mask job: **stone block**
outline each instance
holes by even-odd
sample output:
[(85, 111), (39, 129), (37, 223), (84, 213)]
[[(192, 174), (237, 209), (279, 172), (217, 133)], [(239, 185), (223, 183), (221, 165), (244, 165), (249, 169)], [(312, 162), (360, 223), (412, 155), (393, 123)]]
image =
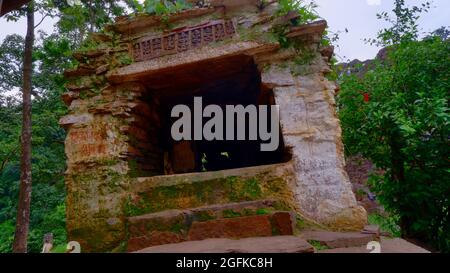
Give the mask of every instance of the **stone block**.
[(188, 236), (189, 240), (202, 240), (210, 238), (240, 238), (257, 237), (272, 236), (272, 229), (270, 220), (270, 216), (266, 215), (261, 216), (256, 216), (214, 220), (215, 221), (201, 222), (194, 222), (192, 225)]
[(132, 238), (128, 241), (127, 250), (129, 252), (140, 250), (148, 247), (162, 245), (178, 243), (184, 241), (181, 235), (171, 232), (165, 232), (155, 231), (146, 236), (136, 237)]
[(293, 235), (295, 232), (296, 219), (295, 218), (295, 213), (287, 212), (275, 212), (275, 213), (271, 215), (271, 219), (272, 227), (273, 231), (277, 233), (277, 235)]

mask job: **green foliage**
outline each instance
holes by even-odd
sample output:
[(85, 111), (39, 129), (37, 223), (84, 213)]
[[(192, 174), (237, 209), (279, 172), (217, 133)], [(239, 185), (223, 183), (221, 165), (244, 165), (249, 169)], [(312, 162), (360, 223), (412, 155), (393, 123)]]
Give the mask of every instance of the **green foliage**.
[(67, 248), (66, 244), (61, 244), (63, 245), (58, 245), (54, 246), (52, 250), (51, 249), (51, 253), (60, 254), (68, 253), (67, 252)]
[(123, 0), (119, 1), (87, 0), (81, 0), (81, 5), (69, 5), (66, 0), (53, 0), (55, 4), (55, 8), (58, 12), (58, 20), (57, 25), (59, 32), (59, 34), (70, 39), (76, 46), (80, 46), (87, 37), (90, 32), (100, 31), (105, 24), (112, 23), (115, 17), (124, 15), (126, 12), (126, 7), (129, 7), (135, 11), (139, 10), (139, 5), (135, 7), (133, 5), (135, 1)]
[(318, 241), (313, 240), (309, 240), (308, 243), (312, 245), (317, 251), (326, 250), (330, 249), (329, 247), (325, 245)]
[(387, 12), (384, 12), (377, 14), (377, 18), (387, 22), (392, 26), (382, 29), (378, 34), (377, 39), (373, 39), (365, 40), (370, 43), (384, 46), (388, 46), (401, 43), (402, 42), (417, 40), (418, 36), (418, 27), (417, 22), (421, 14), (428, 11), (431, 6), (430, 2), (423, 3), (419, 6), (414, 6), (410, 7), (406, 6), (405, 0), (396, 0), (394, 4), (394, 9), (392, 10), (393, 16)]
[(241, 213), (230, 209), (231, 210), (224, 210), (223, 213), (223, 218), (234, 218), (241, 217), (242, 215)]
[[(346, 76), (342, 83), (342, 91), (339, 96), (340, 117), (342, 122), (347, 153), (361, 153), (387, 172), (381, 177), (372, 179), (372, 184), (380, 200), (388, 210), (400, 215), (404, 234), (416, 234), (440, 244), (448, 250), (450, 229), (449, 215), (450, 177), (448, 157), (450, 153), (449, 143), (450, 117), (448, 102), (450, 86), (449, 78), (450, 72), (448, 65), (450, 47), (449, 42), (438, 39), (431, 39), (421, 42), (408, 42), (396, 47), (389, 55), (389, 62), (380, 65), (360, 79), (355, 76)], [(369, 102), (364, 102), (364, 93), (371, 97)]]
[(399, 225), (398, 226), (399, 221), (399, 217), (397, 216), (385, 216), (378, 214), (372, 214), (368, 215), (368, 222), (372, 225), (378, 225), (380, 228), (382, 232), (387, 232), (393, 236), (394, 237), (400, 237), (401, 235), (401, 231)]
[(54, 239), (53, 243), (55, 246), (59, 245), (63, 245), (67, 243), (66, 227), (65, 216), (65, 205), (58, 205), (55, 209), (48, 214), (43, 215), (42, 220), (39, 225), (35, 228), (31, 230), (29, 238), (29, 247), (32, 251), (36, 251), (41, 249), (43, 244), (42, 241), (44, 235), (50, 232), (53, 233)]
[(256, 214), (257, 215), (268, 215), (270, 212), (270, 210), (265, 208), (259, 208), (261, 209), (257, 209)]
[(297, 12), (300, 16), (300, 21), (297, 21), (296, 24), (301, 24), (309, 22), (314, 20), (318, 18), (317, 14), (314, 9), (318, 6), (313, 2), (305, 3), (304, 1), (294, 0), (279, 0), (279, 7), (277, 11), (278, 16), (282, 16), (286, 15), (291, 12)]
[[(32, 112), (33, 126), (33, 141), (32, 168), (33, 184), (30, 223), (29, 252), (41, 252), (44, 233), (54, 233), (54, 245), (61, 245), (59, 251), (63, 252), (66, 243), (65, 218), (65, 188), (64, 181), (65, 161), (64, 146), (65, 132), (58, 124), (60, 117), (66, 114), (67, 110), (60, 97), (65, 90), (64, 85), (63, 71), (76, 65), (71, 58), (72, 52), (78, 49), (88, 36), (89, 32), (100, 30), (105, 24), (113, 21), (115, 16), (125, 15), (126, 5), (139, 13), (138, 1), (117, 1), (81, 0), (81, 5), (69, 6), (66, 0), (34, 0), (35, 12), (45, 19), (49, 17), (57, 20), (55, 31), (49, 35), (39, 31), (33, 53), (33, 108)], [(9, 35), (0, 43), (0, 253), (11, 251), (15, 227), (20, 175), (20, 145), (19, 140), (21, 128), (22, 110), (20, 102), (20, 91), (22, 84), (22, 62), (24, 38), (18, 35)], [(9, 14), (6, 19), (16, 21), (26, 14), (23, 8)], [(128, 62), (125, 57), (121, 61)]]
[[(399, 216), (399, 222), (403, 236), (414, 237), (434, 244), (443, 251), (450, 251), (450, 166), (448, 156), (450, 152), (450, 114), (449, 110), (450, 70), (449, 64), (450, 56), (450, 44), (448, 40), (443, 40), (439, 37), (430, 37), (422, 41), (413, 40), (416, 27), (412, 27), (383, 33), (381, 42), (388, 41), (394, 44), (388, 48), (388, 55), (386, 59), (374, 65), (373, 69), (360, 78), (354, 75), (344, 75), (341, 85), (342, 90), (338, 96), (339, 112), (342, 123), (346, 153), (351, 154), (360, 153), (374, 162), (377, 167), (384, 170), (384, 175), (372, 176), (370, 183), (379, 200), (390, 213)], [(408, 25), (414, 25), (410, 19), (398, 19)], [(407, 12), (402, 5), (401, 13), (413, 16), (411, 11)]]
[[(50, 232), (54, 233), (56, 242), (65, 243), (65, 214), (64, 207), (65, 193), (63, 175), (65, 169), (64, 150), (63, 142), (65, 134), (58, 124), (58, 118), (64, 111), (59, 96), (55, 96), (35, 102), (33, 109), (33, 163), (32, 167), (33, 179), (33, 189), (31, 209), (30, 224), (29, 251), (34, 252), (39, 252), (42, 246), (43, 235)], [(18, 197), (18, 188), (20, 176), (19, 147), (19, 140), (21, 112), (20, 106), (8, 107), (0, 106), (0, 134), (5, 134), (5, 138), (0, 140), (0, 150), (5, 152), (0, 155), (0, 162), (4, 162), (4, 166), (0, 173), (0, 252), (11, 252), (11, 245), (15, 227), (15, 220)]]
[(22, 63), (21, 57), (23, 53), (24, 38), (19, 35), (10, 35), (5, 38), (0, 46), (0, 90), (10, 90), (15, 87), (20, 86), (22, 79), (21, 69)]
[(10, 220), (0, 223), (0, 253), (7, 253), (12, 252), (12, 246), (14, 238), (15, 226), (14, 222), (11, 220)]
[[(65, 133), (58, 123), (59, 118), (67, 112), (60, 98), (64, 88), (63, 70), (71, 65), (70, 57), (72, 50), (72, 43), (62, 35), (47, 35), (40, 32), (33, 53), (34, 68), (33, 81), (33, 141), (32, 167), (33, 185), (30, 221), (29, 252), (41, 252), (43, 235), (50, 232), (54, 233), (56, 243), (64, 244), (66, 240), (65, 223), (65, 212), (64, 205), (65, 193), (63, 177), (65, 166), (64, 145)], [(0, 252), (12, 252), (12, 243), (14, 235), (20, 176), (20, 138), (22, 111), (20, 100), (20, 89), (22, 85), (22, 75), (21, 71), (24, 40), (20, 35), (11, 35), (6, 37), (0, 46), (0, 217)], [(41, 5), (45, 1), (37, 1), (36, 9), (45, 15), (54, 14), (54, 10), (49, 10), (50, 6)], [(20, 17), (21, 11), (11, 14)]]
[(177, 0), (173, 1), (165, 0), (145, 0), (144, 5), (144, 11), (149, 14), (164, 15), (165, 15), (178, 12), (187, 9), (191, 8), (191, 5), (185, 0)]
[(292, 12), (298, 13), (299, 17), (295, 19), (290, 20), (287, 24), (276, 25), (272, 31), (276, 36), (278, 41), (283, 48), (291, 47), (293, 45), (290, 39), (288, 39), (286, 35), (289, 30), (289, 26), (296, 26), (308, 23), (318, 18), (318, 16), (315, 11), (316, 5), (314, 2), (304, 3), (304, 1), (294, 0), (278, 0), (279, 4), (278, 9), (276, 13), (277, 16), (285, 16)]
[(140, 13), (144, 12), (144, 6), (137, 0), (128, 0), (124, 2), (136, 13)]

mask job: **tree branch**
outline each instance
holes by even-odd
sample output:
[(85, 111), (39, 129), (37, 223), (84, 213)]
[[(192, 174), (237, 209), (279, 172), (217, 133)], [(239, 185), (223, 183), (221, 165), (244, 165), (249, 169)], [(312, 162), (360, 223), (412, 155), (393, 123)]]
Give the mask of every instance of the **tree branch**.
[(38, 28), (43, 22), (45, 19), (46, 18), (51, 14), (47, 14), (43, 16), (41, 20), (38, 24), (34, 26), (34, 29)]

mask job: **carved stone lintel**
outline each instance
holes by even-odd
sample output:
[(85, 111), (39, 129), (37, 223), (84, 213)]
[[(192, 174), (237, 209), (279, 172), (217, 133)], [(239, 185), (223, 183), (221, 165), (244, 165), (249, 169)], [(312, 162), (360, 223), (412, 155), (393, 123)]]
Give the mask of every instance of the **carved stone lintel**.
[(183, 52), (204, 46), (213, 42), (220, 41), (226, 38), (233, 37), (236, 33), (236, 28), (234, 22), (231, 20), (216, 20), (208, 23), (192, 27), (182, 28), (163, 35), (142, 38), (136, 42), (131, 46), (134, 59), (137, 62), (156, 58), (164, 56)]

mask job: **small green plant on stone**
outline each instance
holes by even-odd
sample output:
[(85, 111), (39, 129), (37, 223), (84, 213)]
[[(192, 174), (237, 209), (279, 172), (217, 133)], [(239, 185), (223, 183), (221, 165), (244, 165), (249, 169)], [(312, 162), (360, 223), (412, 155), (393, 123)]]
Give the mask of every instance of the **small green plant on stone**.
[(255, 26), (252, 28), (246, 28), (242, 26), (238, 26), (239, 38), (242, 41), (254, 41), (266, 43), (275, 43), (279, 42), (279, 36), (275, 30), (270, 32), (264, 31), (261, 26)]
[(267, 215), (271, 212), (266, 208), (261, 208), (257, 210), (256, 213), (258, 215)]
[(133, 63), (133, 60), (129, 54), (121, 54), (120, 56), (119, 54), (118, 61), (120, 65), (129, 65)]
[(223, 218), (237, 218), (242, 216), (240, 212), (237, 212), (233, 210), (224, 210), (223, 213)]
[(89, 38), (85, 40), (78, 49), (77, 51), (82, 52), (86, 52), (94, 50), (98, 50), (102, 45), (102, 44), (95, 40), (91, 38)]
[(318, 18), (317, 13), (316, 15), (315, 8), (318, 6), (313, 2), (306, 4), (302, 1), (296, 0), (279, 0), (279, 7), (277, 13), (278, 16), (284, 16), (288, 14), (293, 11), (298, 12), (299, 16), (299, 20), (293, 21), (294, 25), (298, 25), (312, 21)]
[(312, 245), (317, 251), (327, 250), (330, 249), (328, 246), (324, 245), (318, 241), (311, 240), (307, 242)]
[(215, 215), (214, 214), (214, 213), (206, 211), (202, 212), (199, 212), (197, 216), (196, 217), (200, 222), (204, 222), (216, 219)]
[(173, 224), (175, 225), (171, 226), (170, 231), (174, 233), (181, 233), (183, 229), (183, 225), (180, 223), (176, 223), (178, 224)]
[(191, 5), (185, 0), (171, 0), (173, 1), (165, 0), (146, 0), (144, 3), (144, 9), (146, 13), (150, 14), (163, 15), (167, 15), (173, 13), (174, 13), (187, 9), (191, 8)]
[(278, 41), (283, 48), (287, 48), (291, 46), (291, 41), (287, 38), (286, 34), (288, 33), (290, 26), (296, 26), (304, 24), (312, 21), (318, 18), (318, 16), (315, 11), (316, 6), (314, 3), (304, 4), (303, 1), (293, 0), (279, 0), (279, 6), (276, 15), (280, 17), (285, 16), (292, 12), (297, 12), (299, 16), (295, 19), (291, 19), (289, 22), (275, 26), (272, 30), (272, 33), (277, 37)]
[(252, 179), (247, 180), (244, 185), (244, 190), (243, 194), (250, 197), (253, 200), (260, 196), (261, 195), (261, 191), (260, 187), (256, 178), (252, 178)]

